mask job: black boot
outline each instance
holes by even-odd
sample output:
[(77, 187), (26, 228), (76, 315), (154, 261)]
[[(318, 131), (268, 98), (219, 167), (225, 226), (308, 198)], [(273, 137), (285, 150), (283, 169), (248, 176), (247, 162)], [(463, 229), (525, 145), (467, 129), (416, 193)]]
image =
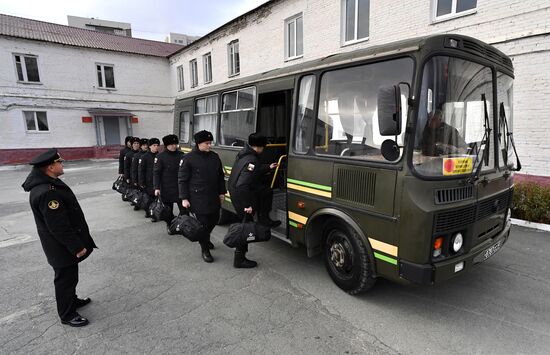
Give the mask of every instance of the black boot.
[(212, 263), (214, 260), (211, 254), (209, 249), (203, 247), (201, 251), (202, 257), (204, 261), (208, 263)]
[(257, 266), (257, 262), (250, 260), (245, 257), (245, 252), (240, 251), (236, 250), (234, 256), (234, 267), (237, 268), (253, 268)]

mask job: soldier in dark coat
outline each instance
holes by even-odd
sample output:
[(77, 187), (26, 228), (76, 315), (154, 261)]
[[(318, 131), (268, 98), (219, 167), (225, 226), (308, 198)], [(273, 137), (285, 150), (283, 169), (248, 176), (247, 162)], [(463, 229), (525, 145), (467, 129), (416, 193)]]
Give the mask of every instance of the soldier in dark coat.
[[(154, 198), (153, 173), (154, 164), (154, 160), (158, 153), (158, 148), (161, 141), (157, 138), (151, 138), (148, 142), (149, 148), (148, 152), (142, 155), (138, 163), (138, 183), (141, 189), (152, 198)], [(148, 209), (145, 215), (146, 218), (150, 217)]]
[[(153, 183), (155, 191), (155, 196), (160, 196), (163, 202), (164, 203), (172, 208), (174, 203), (178, 204), (179, 214), (183, 214), (184, 210), (179, 199), (178, 184), (178, 169), (180, 164), (183, 164), (182, 160), (184, 155), (178, 148), (179, 139), (176, 135), (171, 134), (162, 138), (165, 148), (165, 150), (157, 155), (154, 160), (153, 177)], [(170, 235), (169, 228), (170, 222), (167, 221), (167, 230)]]
[(207, 239), (199, 242), (201, 246), (202, 256), (205, 262), (214, 262), (209, 250), (215, 248), (210, 241), (210, 233), (214, 228), (219, 218), (219, 211), (226, 192), (224, 176), (221, 160), (218, 155), (210, 150), (213, 139), (212, 133), (204, 130), (194, 134), (195, 146), (191, 152), (187, 154), (179, 168), (178, 178), (179, 188), (179, 196), (182, 201), (183, 207), (188, 209), (195, 214), (196, 218), (203, 226), (207, 233)]
[[(238, 154), (232, 169), (228, 184), (231, 200), (237, 214), (240, 220), (252, 221), (254, 213), (258, 213), (258, 222), (273, 227), (280, 225), (281, 221), (272, 221), (269, 217), (269, 212), (271, 208), (273, 194), (271, 188), (264, 183), (265, 176), (277, 167), (277, 163), (267, 164), (261, 164), (258, 155), (262, 153), (267, 143), (267, 138), (258, 133), (254, 133), (249, 136), (248, 142)], [(237, 248), (235, 252), (234, 267), (239, 268), (248, 268), (255, 267), (258, 263), (247, 259), (245, 255), (249, 248), (245, 247), (243, 248)]]
[(141, 138), (140, 141), (140, 151), (137, 152), (133, 154), (131, 165), (131, 179), (133, 184), (135, 188), (139, 188), (138, 173), (139, 161), (144, 154), (148, 152), (148, 139), (146, 138)]
[(119, 155), (119, 165), (118, 172), (120, 176), (124, 176), (124, 158), (126, 154), (132, 150), (132, 144), (131, 142), (132, 136), (128, 136), (126, 137), (125, 138), (125, 147), (120, 150)]
[(92, 238), (82, 210), (72, 190), (58, 177), (63, 174), (62, 160), (56, 149), (51, 149), (34, 158), (30, 163), (34, 167), (21, 187), (30, 194), (30, 203), (37, 227), (39, 237), (48, 262), (52, 267), (55, 274), (54, 283), (58, 314), (62, 323), (75, 327), (84, 326), (89, 323), (87, 319), (79, 315), (76, 310), (90, 302), (89, 298), (79, 299), (76, 294), (76, 288), (78, 281), (78, 263), (87, 258), (96, 246)]
[(131, 141), (132, 143), (132, 150), (126, 153), (125, 157), (124, 158), (124, 177), (127, 183), (131, 186), (133, 186), (131, 171), (132, 157), (133, 159), (134, 154), (138, 153), (140, 148), (140, 138), (136, 137), (132, 137)]

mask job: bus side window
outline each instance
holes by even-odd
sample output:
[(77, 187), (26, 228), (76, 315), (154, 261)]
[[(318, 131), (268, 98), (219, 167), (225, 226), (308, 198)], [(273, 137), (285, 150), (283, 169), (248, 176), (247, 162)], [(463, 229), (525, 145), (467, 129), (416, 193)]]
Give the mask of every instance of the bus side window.
[(314, 119), (314, 111), (315, 79), (315, 75), (307, 75), (301, 79), (300, 84), (297, 110), (295, 124), (294, 151), (298, 153), (307, 153), (310, 147), (311, 134), (313, 129)]

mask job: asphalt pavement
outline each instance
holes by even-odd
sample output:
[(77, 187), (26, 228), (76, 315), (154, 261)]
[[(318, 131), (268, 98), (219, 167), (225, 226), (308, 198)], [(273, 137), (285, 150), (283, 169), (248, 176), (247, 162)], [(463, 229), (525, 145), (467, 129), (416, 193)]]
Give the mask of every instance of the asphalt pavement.
[(199, 246), (180, 237), (167, 235), (164, 223), (153, 223), (143, 217), (144, 211), (135, 211), (110, 188), (116, 176), (117, 162), (109, 161), (66, 162), (63, 178), (78, 196), (98, 248), (80, 267), (79, 297), (92, 297), (92, 303), (81, 310), (81, 314), (90, 319), (90, 325), (83, 328), (71, 328), (59, 322), (54, 299), (53, 272), (43, 254), (28, 201), (28, 195), (20, 186), (30, 169), (26, 166), (0, 168), (0, 354), (37, 354), (165, 354), (432, 354), (549, 354), (550, 343), (550, 233), (514, 226), (509, 240), (500, 252), (473, 270), (445, 283), (430, 287), (405, 286), (381, 280), (367, 294), (350, 296), (335, 286), (330, 279), (320, 258), (308, 259), (304, 248), (296, 248), (276, 239), (266, 243), (252, 245), (247, 256), (259, 262), (259, 268), (247, 270), (233, 269), (232, 264), (233, 252), (221, 242), (227, 228), (218, 226), (213, 233), (215, 263), (209, 264), (202, 262)]

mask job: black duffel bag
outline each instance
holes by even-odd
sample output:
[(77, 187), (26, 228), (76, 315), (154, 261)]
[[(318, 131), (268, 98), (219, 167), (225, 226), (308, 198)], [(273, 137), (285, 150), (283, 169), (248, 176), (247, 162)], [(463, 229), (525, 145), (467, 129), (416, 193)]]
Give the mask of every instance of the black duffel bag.
[(172, 207), (166, 206), (162, 201), (160, 196), (158, 196), (149, 207), (149, 213), (153, 222), (161, 221), (171, 222), (172, 218), (173, 218)]
[(169, 228), (170, 234), (178, 234), (182, 235), (189, 240), (195, 242), (205, 240), (207, 236), (206, 231), (203, 226), (196, 218), (193, 214), (189, 215), (184, 214), (178, 216), (173, 219)]
[(271, 237), (271, 231), (269, 227), (253, 222), (247, 222), (243, 221), (244, 222), (231, 224), (223, 240), (223, 243), (230, 248), (244, 247), (249, 243), (269, 241)]
[(123, 181), (124, 181), (123, 176), (120, 176), (113, 182), (112, 189), (118, 192), (120, 192), (120, 186)]
[(137, 204), (139, 198), (140, 192), (139, 190), (133, 187), (130, 187), (127, 192), (126, 196), (131, 205), (134, 206)]
[(138, 201), (138, 207), (143, 210), (148, 211), (151, 204), (153, 203), (154, 199), (148, 194), (146, 192), (142, 192)]

